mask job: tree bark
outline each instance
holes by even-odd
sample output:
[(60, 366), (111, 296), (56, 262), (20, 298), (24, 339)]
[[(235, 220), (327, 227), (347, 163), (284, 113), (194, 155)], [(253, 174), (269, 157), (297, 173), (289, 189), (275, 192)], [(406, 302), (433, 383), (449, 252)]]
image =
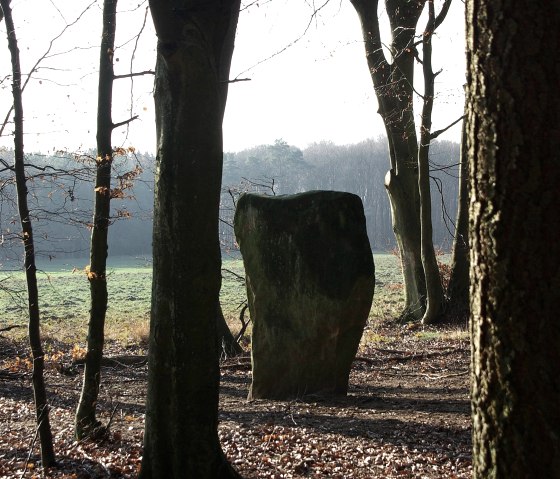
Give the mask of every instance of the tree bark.
[(385, 184), (390, 202), (392, 224), (399, 252), (404, 283), (405, 301), (405, 306), (400, 319), (404, 321), (421, 319), (425, 310), (426, 302), (426, 284), (422, 262), (421, 247), (421, 234), (419, 208), (418, 175), (417, 170), (411, 171), (401, 170), (398, 174), (392, 169), (386, 173)]
[(426, 304), (426, 283), (422, 261), (421, 242), (420, 197), (418, 186), (418, 147), (413, 108), (413, 96), (415, 37), (416, 26), (426, 0), (407, 1), (403, 0), (385, 0), (392, 33), (391, 51), (393, 58), (392, 64), (386, 59), (381, 41), (378, 14), (378, 0), (351, 0), (360, 18), (365, 46), (367, 61), (379, 105), (379, 113), (383, 119), (388, 137), (391, 168), (386, 176), (385, 183), (391, 205), (393, 228), (401, 258), (405, 291), (405, 309), (403, 315), (404, 319), (422, 319)]
[(470, 206), (472, 346), (473, 469), (476, 478), (497, 478), (558, 477), (560, 466), (560, 324), (558, 317), (558, 293), (560, 286), (560, 256), (558, 200), (560, 177), (558, 154), (560, 150), (560, 97), (558, 90), (560, 63), (546, 52), (557, 52), (560, 47), (560, 9), (558, 5), (524, 0), (506, 0), (498, 7), (491, 0), (469, 0), (467, 9), (468, 73), (468, 138), (470, 173)]
[(432, 114), (434, 99), (434, 85), (435, 75), (432, 68), (432, 39), (436, 25), (435, 9), (433, 1), (428, 0), (428, 20), (423, 35), (422, 43), (423, 47), (423, 65), (424, 87), (423, 105), (421, 118), (420, 137), (418, 156), (418, 187), (420, 198), (421, 246), (421, 256), (426, 285), (426, 306), (422, 320), (423, 325), (436, 322), (442, 313), (444, 294), (433, 242), (432, 214), (430, 186), (429, 157), (429, 151), (431, 142)]
[(103, 13), (103, 26), (100, 51), (100, 65), (98, 91), (96, 181), (95, 185), (94, 210), (90, 251), (90, 262), (88, 277), (90, 285), (91, 305), (88, 329), (87, 352), (84, 373), (84, 381), (75, 421), (76, 435), (78, 440), (95, 431), (101, 424), (96, 418), (96, 407), (101, 377), (101, 361), (103, 353), (105, 320), (108, 300), (106, 270), (106, 265), (108, 250), (108, 232), (110, 217), (111, 183), (111, 171), (113, 156), (111, 141), (113, 128), (112, 115), (112, 96), (114, 75), (113, 60), (116, 26), (116, 16), (117, 0), (104, 0)]
[(219, 305), (217, 315), (217, 331), (219, 348), (218, 349), (218, 357), (221, 358), (225, 355), (225, 358), (231, 358), (243, 353), (243, 349), (235, 339), (224, 317), (221, 305)]
[(468, 159), (466, 129), (466, 119), (464, 119), (462, 129), (461, 151), (459, 175), (459, 199), (456, 220), (455, 236), (453, 243), (451, 266), (451, 273), (447, 292), (448, 300), (448, 304), (446, 314), (451, 321), (467, 321), (470, 314), (469, 297), (469, 287), (470, 281), (469, 276), (470, 260), (469, 256), (470, 254), (468, 233), (468, 226), (469, 222), (468, 217), (469, 203), (468, 180)]
[(14, 167), (19, 215), (22, 231), (22, 237), (24, 249), (24, 261), (28, 298), (28, 312), (29, 316), (28, 329), (29, 339), (33, 360), (32, 381), (36, 414), (36, 418), (41, 448), (41, 461), (44, 468), (52, 467), (55, 463), (55, 455), (49, 417), (49, 407), (44, 379), (44, 355), (41, 342), (39, 298), (36, 271), (33, 230), (28, 206), (26, 176), (24, 166), (23, 121), (23, 107), (21, 85), (21, 71), (18, 46), (10, 4), (10, 0), (0, 0), (0, 5), (6, 24), (9, 48), (11, 56), (13, 81), (12, 87), (14, 110)]
[(150, 331), (149, 368), (145, 434), (141, 478), (220, 478), (239, 477), (223, 456), (217, 434), (219, 377), (216, 322), (221, 276), (221, 258), (218, 234), (219, 207), (222, 167), (222, 123), (227, 93), (229, 71), (239, 11), (239, 0), (222, 0), (210, 2), (151, 0), (150, 4), (158, 39), (155, 90), (157, 139), (157, 164), (154, 215), (152, 311)]

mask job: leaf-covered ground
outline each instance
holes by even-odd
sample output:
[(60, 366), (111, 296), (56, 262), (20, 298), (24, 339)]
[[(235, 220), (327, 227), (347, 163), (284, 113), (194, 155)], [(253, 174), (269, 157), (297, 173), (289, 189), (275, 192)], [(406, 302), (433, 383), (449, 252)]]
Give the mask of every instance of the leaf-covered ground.
[[(296, 401), (246, 401), (250, 378), (250, 362), (248, 356), (223, 360), (219, 435), (228, 458), (245, 478), (466, 478), (471, 476), (470, 409), (468, 395), (468, 368), (469, 346), (465, 335), (442, 330), (418, 331), (395, 327), (388, 331), (377, 331), (377, 340), (362, 348), (352, 370), (350, 391), (347, 398), (331, 400), (313, 395)], [(73, 437), (73, 418), (81, 383), (81, 367), (72, 364), (72, 357), (80, 353), (63, 344), (51, 345), (51, 354), (48, 359), (47, 381), (52, 408), (51, 419), (59, 465), (57, 469), (43, 471), (40, 466), (26, 349), (24, 345), (0, 337), (0, 478), (39, 477), (45, 472), (48, 477), (89, 478), (136, 478), (141, 460), (147, 368), (143, 360), (133, 360), (146, 352), (139, 349), (125, 349), (115, 344), (108, 344), (107, 356), (120, 357), (120, 362), (110, 362), (103, 369), (103, 383), (99, 405), (101, 419), (106, 423), (110, 421), (110, 433), (100, 441), (75, 441)]]

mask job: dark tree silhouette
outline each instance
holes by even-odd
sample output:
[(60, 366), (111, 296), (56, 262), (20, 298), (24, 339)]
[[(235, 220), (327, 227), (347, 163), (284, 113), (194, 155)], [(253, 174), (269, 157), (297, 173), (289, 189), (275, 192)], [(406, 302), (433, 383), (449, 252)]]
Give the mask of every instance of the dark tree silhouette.
[(472, 342), (473, 473), (475, 478), (530, 478), (558, 477), (560, 469), (560, 323), (558, 316), (558, 291), (560, 287), (560, 257), (558, 197), (560, 181), (560, 97), (558, 90), (560, 67), (556, 53), (560, 48), (560, 5), (556, 3), (510, 0), (498, 4), (489, 0), (468, 0), (467, 5), (468, 81), (468, 127), (470, 181), (471, 300)]
[(33, 361), (32, 381), (37, 423), (41, 447), (41, 459), (43, 467), (51, 467), (56, 463), (49, 417), (49, 407), (44, 379), (44, 355), (41, 342), (40, 325), (39, 294), (37, 284), (33, 230), (27, 200), (27, 184), (24, 162), (23, 121), (22, 80), (18, 44), (9, 0), (0, 0), (1, 9), (6, 24), (12, 67), (12, 84), (14, 123), (14, 171), (16, 179), (16, 186), (19, 217), (22, 230), (21, 237), (24, 248), (24, 264), (27, 287), (29, 320), (28, 325), (29, 338)]
[(108, 299), (106, 271), (106, 264), (108, 248), (108, 231), (110, 222), (111, 170), (113, 159), (113, 151), (111, 143), (112, 132), (115, 126), (112, 121), (112, 96), (114, 75), (113, 60), (116, 26), (116, 16), (117, 0), (105, 0), (103, 6), (103, 24), (100, 51), (100, 59), (97, 120), (97, 147), (95, 193), (90, 253), (90, 264), (87, 274), (90, 285), (91, 303), (83, 387), (76, 414), (76, 437), (80, 439), (92, 433), (101, 424), (96, 418), (96, 407), (101, 377), (101, 361), (103, 353), (105, 319)]
[(145, 431), (141, 478), (175, 478), (184, 477), (205, 479), (239, 477), (224, 457), (217, 434), (219, 376), (216, 323), (221, 277), (221, 258), (218, 234), (219, 208), (223, 157), (222, 124), (227, 95), (229, 74), (239, 11), (239, 0), (218, 0), (213, 2), (152, 0), (150, 5), (158, 39), (155, 88), (157, 143), (157, 166), (154, 213), (152, 312), (150, 327), (149, 368)]
[(470, 313), (469, 298), (469, 280), (470, 257), (468, 231), (468, 213), (469, 205), (468, 182), (468, 158), (466, 128), (466, 120), (463, 120), (459, 172), (459, 185), (458, 204), (456, 218), (456, 225), (452, 251), (451, 272), (447, 290), (448, 302), (446, 314), (450, 321), (467, 321)]

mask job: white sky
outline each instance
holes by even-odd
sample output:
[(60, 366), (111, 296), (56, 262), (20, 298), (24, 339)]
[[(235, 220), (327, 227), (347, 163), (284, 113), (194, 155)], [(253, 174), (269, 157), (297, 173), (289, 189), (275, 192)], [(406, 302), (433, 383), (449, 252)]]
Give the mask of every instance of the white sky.
[[(235, 151), (281, 138), (302, 148), (313, 142), (325, 140), (339, 144), (354, 143), (384, 133), (365, 59), (358, 17), (348, 0), (331, 0), (313, 20), (305, 36), (283, 52), (255, 66), (298, 39), (309, 24), (313, 10), (312, 4), (299, 0), (263, 0), (241, 12), (231, 73), (231, 78), (252, 78), (248, 81), (231, 84), (224, 123), (224, 150)], [(97, 0), (76, 24), (54, 43), (50, 58), (45, 59), (24, 93), (26, 151), (74, 150), (95, 146), (95, 129), (98, 47), (101, 29), (101, 0)], [(434, 68), (443, 70), (436, 80), (437, 97), (434, 112), (434, 129), (444, 127), (462, 115), (465, 62), (464, 47), (464, 3), (460, 0), (453, 0), (452, 7), (434, 42)], [(13, 12), (20, 48), (23, 71), (27, 72), (48, 47), (51, 40), (93, 0), (12, 0)], [(155, 152), (152, 88), (153, 76), (135, 78), (132, 112), (141, 116), (127, 131), (123, 128), (114, 133), (114, 143), (134, 146), (141, 151)], [(130, 68), (130, 51), (143, 20), (146, 3), (138, 7), (139, 0), (120, 0), (116, 44), (123, 45), (117, 52), (116, 74), (127, 73)], [(152, 69), (155, 62), (155, 36), (149, 15), (135, 58), (134, 71)], [(113, 121), (118, 122), (130, 117), (130, 80), (121, 80), (115, 83)], [(5, 38), (5, 25), (2, 21), (0, 49), (0, 80), (9, 74), (9, 55)], [(10, 83), (5, 79), (0, 86), (0, 116), (3, 120), (11, 101)], [(445, 137), (459, 141), (459, 127), (455, 126)], [(11, 137), (0, 137), (0, 148), (13, 146)], [(12, 130), (8, 125), (5, 134)]]

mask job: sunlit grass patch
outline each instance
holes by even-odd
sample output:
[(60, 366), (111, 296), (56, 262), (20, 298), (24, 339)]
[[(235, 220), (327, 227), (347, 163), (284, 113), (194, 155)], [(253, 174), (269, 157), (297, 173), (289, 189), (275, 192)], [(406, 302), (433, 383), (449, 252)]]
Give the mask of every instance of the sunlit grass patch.
[[(68, 344), (85, 344), (89, 319), (90, 299), (89, 284), (84, 270), (87, 258), (46, 263), (38, 276), (42, 333), (46, 341), (62, 341)], [(149, 332), (149, 324), (152, 270), (150, 263), (132, 258), (109, 258), (107, 283), (109, 298), (106, 320), (105, 333), (107, 341), (117, 341), (124, 345), (145, 345)], [(403, 290), (398, 261), (392, 254), (374, 254), (376, 269), (376, 287), (364, 341), (376, 343), (383, 341), (383, 333), (378, 331), (383, 325), (396, 321), (403, 307)], [(225, 318), (234, 335), (238, 333), (242, 325), (239, 319), (241, 310), (246, 302), (245, 277), (243, 262), (239, 257), (225, 258), (223, 264), (220, 300)], [(23, 272), (11, 272), (2, 285), (19, 292), (16, 296), (0, 292), (0, 309), (4, 312), (0, 322), (0, 327), (13, 324), (22, 326), (9, 332), (10, 338), (26, 340), (27, 308), (25, 301), (25, 280)], [(250, 314), (246, 309), (244, 317), (248, 321)], [(250, 338), (251, 324), (245, 334)]]
[(415, 337), (421, 340), (456, 341), (468, 341), (470, 338), (469, 332), (467, 328), (463, 326), (454, 326), (450, 327), (444, 326), (439, 327), (433, 326), (422, 330), (415, 333)]
[(143, 347), (147, 347), (149, 342), (149, 335), (150, 329), (149, 318), (143, 320), (142, 319), (134, 321), (129, 328), (129, 333), (127, 339), (129, 343), (135, 345), (139, 345)]
[(433, 330), (428, 330), (426, 331), (420, 331), (416, 333), (415, 332), (415, 337), (419, 338), (417, 339), (430, 340), (438, 339), (441, 337), (441, 333), (439, 331)]
[(360, 347), (373, 346), (378, 345), (389, 342), (392, 340), (388, 336), (378, 332), (373, 331), (368, 328), (366, 328), (361, 338)]

